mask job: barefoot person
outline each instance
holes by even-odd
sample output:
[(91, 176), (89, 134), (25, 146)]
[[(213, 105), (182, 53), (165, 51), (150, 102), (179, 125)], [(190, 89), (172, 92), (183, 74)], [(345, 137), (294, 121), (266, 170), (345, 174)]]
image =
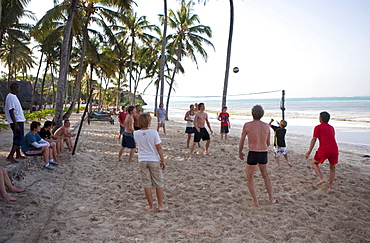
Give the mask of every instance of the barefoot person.
[(227, 135), (229, 132), (230, 124), (229, 117), (229, 113), (227, 113), (227, 108), (226, 106), (222, 108), (222, 112), (219, 114), (217, 119), (220, 121), (221, 121), (221, 127), (220, 131), (221, 135), (221, 141), (227, 142)]
[(25, 191), (26, 190), (20, 189), (18, 189), (13, 186), (11, 182), (5, 169), (6, 168), (0, 167), (0, 192), (3, 198), (9, 201), (14, 201), (18, 200), (7, 193), (6, 188), (8, 188), (9, 192), (18, 193)]
[(192, 155), (194, 151), (196, 144), (200, 142), (201, 139), (206, 142), (205, 150), (204, 152), (205, 154), (209, 154), (210, 137), (208, 132), (206, 128), (205, 129), (205, 125), (206, 123), (211, 133), (213, 133), (210, 124), (208, 120), (208, 116), (206, 112), (204, 112), (205, 108), (205, 107), (204, 103), (199, 103), (198, 107), (200, 111), (195, 115), (194, 122), (195, 131), (194, 140), (190, 150), (189, 158), (192, 158)]
[(124, 123), (124, 131), (122, 135), (122, 146), (119, 152), (118, 157), (118, 161), (121, 161), (121, 158), (125, 148), (129, 148), (130, 150), (128, 161), (130, 164), (132, 161), (132, 159), (135, 151), (136, 145), (134, 138), (133, 132), (135, 131), (134, 128), (134, 118), (133, 118), (135, 106), (129, 106), (127, 109), (128, 114), (126, 116)]
[(267, 169), (268, 157), (268, 148), (270, 144), (270, 128), (268, 124), (260, 121), (264, 114), (263, 108), (259, 105), (255, 105), (252, 110), (253, 121), (244, 124), (239, 144), (239, 159), (244, 160), (244, 156), (243, 150), (245, 139), (248, 136), (248, 142), (249, 152), (247, 157), (246, 174), (247, 183), (249, 191), (252, 197), (252, 202), (251, 206), (258, 207), (259, 204), (254, 183), (254, 175), (258, 167), (264, 180), (265, 187), (269, 196), (270, 203), (275, 203), (276, 201), (273, 196), (271, 180), (270, 180)]
[(64, 125), (58, 129), (57, 130), (54, 135), (59, 138), (61, 138), (65, 141), (67, 146), (69, 150), (70, 151), (74, 150), (73, 149), (71, 137), (75, 137), (76, 135), (69, 132), (70, 128), (70, 122), (69, 120), (65, 120), (64, 123)]
[[(20, 162), (16, 160), (16, 159), (24, 159), (25, 157), (21, 155), (20, 148), (22, 144), (24, 135), (24, 123), (26, 120), (24, 116), (22, 107), (16, 95), (20, 93), (20, 85), (17, 83), (12, 83), (10, 86), (10, 93), (7, 95), (5, 103), (5, 110), (6, 120), (8, 121), (13, 132), (13, 142), (11, 150), (9, 154), (5, 160), (14, 163)], [(14, 160), (14, 154), (16, 154), (16, 158)]]
[(187, 143), (186, 141), (187, 147), (188, 149), (190, 145), (190, 141), (193, 133), (194, 135), (195, 131), (195, 130), (193, 122), (195, 117), (194, 105), (192, 103), (189, 108), (190, 108), (190, 110), (186, 112), (184, 119), (187, 122), (186, 127), (185, 134), (186, 132), (188, 134), (187, 139)]
[(153, 129), (149, 129), (151, 122), (151, 118), (150, 114), (146, 113), (139, 116), (139, 124), (142, 130), (135, 131), (134, 136), (135, 140), (138, 144), (139, 149), (138, 154), (138, 158), (141, 176), (145, 194), (147, 201), (149, 205), (146, 208), (147, 211), (152, 212), (154, 211), (153, 199), (152, 195), (152, 191), (151, 187), (154, 187), (156, 191), (158, 206), (158, 211), (163, 211), (168, 210), (168, 207), (164, 204), (163, 199), (163, 175), (162, 170), (165, 170), (166, 164), (161, 145), (161, 140), (157, 131)]
[(163, 129), (164, 134), (166, 135), (166, 131), (165, 126), (167, 114), (165, 109), (163, 103), (160, 103), (159, 107), (156, 111), (156, 116), (158, 121), (157, 122), (157, 131), (159, 134), (159, 128), (162, 127)]
[(287, 126), (287, 122), (285, 120), (281, 120), (278, 124), (280, 126), (275, 126), (271, 123), (275, 120), (273, 119), (272, 118), (269, 124), (270, 126), (274, 131), (274, 157), (279, 169), (281, 168), (280, 166), (280, 162), (279, 158), (282, 154), (283, 155), (286, 161), (287, 165), (292, 166), (289, 161), (287, 152), (288, 153), (285, 141), (286, 130), (285, 127)]
[(327, 158), (331, 166), (330, 167), (329, 183), (328, 185), (329, 189), (332, 185), (335, 177), (336, 170), (335, 172), (335, 166), (338, 162), (338, 154), (339, 156), (338, 148), (335, 137), (335, 132), (334, 128), (330, 125), (328, 123), (330, 119), (330, 114), (325, 111), (321, 112), (319, 117), (320, 125), (318, 125), (314, 128), (313, 137), (311, 140), (309, 149), (305, 155), (306, 158), (308, 158), (314, 147), (318, 138), (319, 141), (319, 147), (315, 154), (314, 158), (312, 160), (312, 165), (314, 169), (320, 180), (317, 185), (321, 184), (325, 182), (321, 171), (319, 165), (323, 163)]

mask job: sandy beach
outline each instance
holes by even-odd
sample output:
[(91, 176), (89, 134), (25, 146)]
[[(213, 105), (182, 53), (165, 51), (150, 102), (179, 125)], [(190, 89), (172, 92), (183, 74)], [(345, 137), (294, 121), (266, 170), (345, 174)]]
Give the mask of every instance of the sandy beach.
[[(282, 159), (282, 169), (278, 170), (273, 158), (272, 146), (269, 155), (269, 171), (277, 204), (270, 205), (260, 172), (256, 173), (255, 180), (258, 196), (261, 204), (259, 208), (250, 208), (251, 198), (248, 191), (245, 179), (245, 162), (238, 158), (239, 133), (235, 130), (227, 144), (221, 143), (219, 135), (219, 127), (213, 127), (215, 134), (211, 136), (210, 155), (203, 155), (203, 148), (197, 148), (192, 160), (187, 159), (189, 151), (186, 147), (185, 121), (171, 120), (166, 123), (167, 135), (160, 131), (164, 153), (167, 163), (164, 192), (166, 204), (170, 207), (170, 211), (149, 213), (144, 210), (146, 202), (138, 171), (137, 154), (133, 163), (126, 163), (128, 155), (127, 150), (121, 162), (117, 161), (120, 144), (118, 140), (118, 121), (114, 126), (107, 122), (84, 123), (75, 154), (65, 153), (55, 171), (42, 170), (42, 161), (32, 164), (24, 172), (24, 179), (13, 181), (16, 187), (26, 189), (24, 193), (10, 195), (17, 198), (17, 202), (11, 202), (0, 199), (0, 242), (370, 242), (370, 158), (353, 153), (347, 153), (350, 149), (340, 147), (340, 160), (337, 166), (337, 176), (332, 189), (328, 189), (327, 184), (316, 185), (318, 178), (313, 170), (309, 159), (303, 157), (309, 145), (309, 140), (287, 139), (292, 168), (288, 167)], [(0, 134), (0, 166), (9, 167), (5, 159), (11, 146), (12, 135), (10, 130), (2, 130)], [(329, 176), (329, 165), (327, 161), (322, 167), (325, 178)], [(75, 128), (81, 115), (73, 115), (70, 120)], [(156, 119), (154, 119), (151, 128), (156, 128)], [(24, 130), (28, 130), (28, 123)]]

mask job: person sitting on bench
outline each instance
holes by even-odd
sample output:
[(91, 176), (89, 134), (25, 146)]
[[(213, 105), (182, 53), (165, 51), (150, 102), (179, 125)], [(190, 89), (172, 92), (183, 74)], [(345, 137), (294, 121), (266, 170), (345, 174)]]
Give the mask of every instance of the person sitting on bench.
[(43, 155), (44, 159), (44, 168), (51, 170), (52, 170), (56, 169), (49, 164), (57, 165), (59, 164), (52, 159), (53, 155), (53, 151), (51, 147), (50, 148), (50, 143), (42, 139), (38, 133), (41, 129), (41, 125), (38, 121), (33, 121), (30, 126), (30, 131), (25, 135), (23, 143), (21, 147), (23, 153), (27, 156), (39, 156)]

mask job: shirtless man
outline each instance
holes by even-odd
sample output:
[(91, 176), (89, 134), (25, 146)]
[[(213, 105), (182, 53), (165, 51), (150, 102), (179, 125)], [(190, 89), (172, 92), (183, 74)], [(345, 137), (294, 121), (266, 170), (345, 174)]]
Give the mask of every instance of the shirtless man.
[(139, 123), (138, 118), (139, 120), (139, 117), (142, 113), (142, 106), (140, 105), (136, 105), (135, 108), (133, 117), (134, 119), (134, 130), (139, 130), (141, 129)]
[(57, 130), (54, 135), (59, 138), (63, 138), (63, 139), (66, 143), (70, 152), (71, 150), (72, 152), (73, 148), (71, 138), (76, 136), (76, 134), (73, 134), (69, 133), (70, 126), (70, 122), (69, 120), (65, 120), (64, 123), (64, 125), (58, 129)]
[(253, 178), (258, 166), (264, 181), (265, 187), (269, 196), (270, 203), (275, 203), (276, 201), (273, 196), (272, 191), (272, 185), (267, 171), (268, 153), (268, 148), (270, 144), (270, 126), (266, 123), (260, 121), (264, 114), (263, 108), (259, 105), (255, 105), (252, 110), (253, 121), (244, 124), (239, 144), (239, 158), (244, 161), (244, 153), (242, 152), (246, 136), (248, 137), (248, 141), (249, 151), (247, 159), (246, 172), (246, 176), (248, 188), (250, 193), (252, 197), (252, 202), (251, 206), (258, 207), (259, 205)]
[(206, 123), (212, 135), (213, 133), (210, 124), (208, 120), (208, 116), (206, 112), (204, 112), (205, 108), (205, 107), (204, 103), (199, 103), (198, 108), (199, 108), (199, 112), (195, 114), (194, 122), (193, 120), (195, 130), (194, 141), (191, 147), (190, 153), (189, 155), (189, 159), (191, 159), (196, 145), (201, 139), (206, 142), (205, 150), (204, 152), (205, 154), (209, 154), (208, 147), (209, 149), (210, 141), (210, 137), (208, 132), (206, 128), (205, 129), (205, 125)]
[(134, 127), (134, 117), (135, 110), (134, 112), (135, 107), (130, 105), (127, 109), (128, 115), (127, 113), (126, 118), (124, 122), (124, 129), (122, 141), (122, 146), (119, 152), (118, 159), (118, 161), (121, 161), (121, 157), (123, 153), (125, 148), (130, 148), (130, 152), (128, 162), (131, 163), (135, 151), (136, 145), (133, 134), (135, 130)]

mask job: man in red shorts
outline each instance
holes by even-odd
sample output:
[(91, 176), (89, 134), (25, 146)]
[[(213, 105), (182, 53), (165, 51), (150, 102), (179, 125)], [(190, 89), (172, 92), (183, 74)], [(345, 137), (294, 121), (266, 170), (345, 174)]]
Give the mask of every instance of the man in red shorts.
[(335, 132), (334, 128), (330, 125), (328, 123), (330, 119), (330, 114), (325, 111), (320, 113), (319, 121), (320, 119), (320, 124), (314, 128), (313, 137), (311, 141), (309, 149), (305, 155), (306, 158), (308, 158), (315, 144), (317, 139), (319, 139), (319, 147), (312, 161), (312, 165), (320, 180), (316, 185), (319, 185), (325, 182), (322, 173), (318, 164), (323, 163), (327, 158), (330, 164), (330, 175), (328, 188), (332, 186), (335, 176), (335, 166), (338, 162), (338, 154), (339, 156), (338, 147), (335, 138)]

